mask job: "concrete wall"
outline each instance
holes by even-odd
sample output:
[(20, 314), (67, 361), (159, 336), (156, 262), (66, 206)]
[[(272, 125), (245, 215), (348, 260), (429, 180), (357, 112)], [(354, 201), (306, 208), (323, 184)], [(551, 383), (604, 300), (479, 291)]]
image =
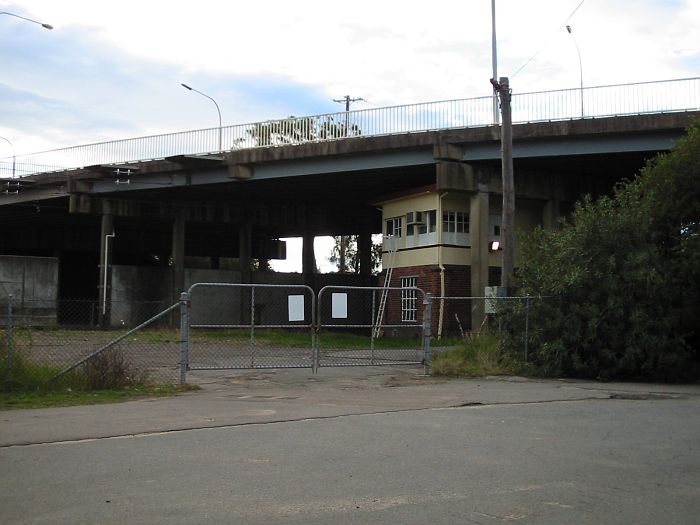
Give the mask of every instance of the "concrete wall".
[[(296, 273), (258, 272), (253, 274), (254, 283), (286, 286), (290, 288), (273, 289), (262, 287), (255, 289), (254, 305), (251, 309), (252, 297), (248, 288), (205, 286), (195, 288), (192, 293), (192, 324), (249, 324), (252, 312), (257, 324), (289, 324), (288, 295), (304, 295), (305, 320), (299, 324), (310, 324), (312, 297), (310, 293), (291, 286), (304, 284), (304, 275)], [(111, 282), (110, 325), (132, 327), (143, 322), (172, 304), (172, 298), (177, 295), (172, 287), (172, 268), (113, 265), (111, 269)], [(197, 283), (241, 283), (240, 271), (204, 269), (185, 269), (185, 290)], [(376, 286), (377, 279), (352, 274), (315, 274), (314, 279), (316, 293), (324, 286)], [(174, 323), (174, 317), (167, 322)]]
[(45, 257), (7, 256), (2, 255), (0, 259), (0, 299), (3, 303), (7, 296), (12, 295), (13, 308), (16, 324), (46, 325), (55, 324), (57, 319), (58, 283), (59, 262), (57, 258)]

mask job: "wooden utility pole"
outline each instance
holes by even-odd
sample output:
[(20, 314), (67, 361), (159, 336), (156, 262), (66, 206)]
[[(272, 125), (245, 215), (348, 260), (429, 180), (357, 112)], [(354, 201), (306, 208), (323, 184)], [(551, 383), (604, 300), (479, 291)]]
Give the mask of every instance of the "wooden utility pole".
[(350, 104), (359, 101), (364, 101), (366, 100), (360, 97), (356, 98), (352, 98), (348, 95), (347, 95), (341, 99), (333, 99), (334, 102), (341, 103), (345, 103), (345, 136), (348, 137), (350, 136), (349, 121)]
[(500, 100), (502, 122), (501, 127), (502, 186), (502, 221), (500, 235), (502, 247), (502, 262), (501, 287), (506, 288), (506, 293), (510, 293), (508, 289), (512, 286), (512, 281), (514, 266), (514, 226), (515, 202), (512, 148), (512, 123), (509, 81), (508, 77), (501, 77), (498, 81), (491, 79), (490, 81), (498, 95)]

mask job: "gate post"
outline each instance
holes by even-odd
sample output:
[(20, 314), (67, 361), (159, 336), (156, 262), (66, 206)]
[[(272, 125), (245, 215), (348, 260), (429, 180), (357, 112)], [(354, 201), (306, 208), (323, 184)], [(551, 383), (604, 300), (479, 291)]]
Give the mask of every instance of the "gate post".
[(431, 354), (430, 342), (432, 334), (431, 332), (432, 320), (432, 293), (425, 293), (423, 301), (423, 361), (425, 374), (430, 374), (430, 352)]
[(189, 317), (190, 299), (188, 292), (182, 292), (180, 296), (180, 384), (185, 384), (187, 381), (186, 377), (189, 364), (189, 327), (190, 321)]
[(7, 345), (7, 353), (6, 357), (7, 361), (7, 379), (10, 379), (12, 374), (13, 352), (13, 323), (12, 300), (12, 294), (8, 294), (7, 299), (6, 341)]

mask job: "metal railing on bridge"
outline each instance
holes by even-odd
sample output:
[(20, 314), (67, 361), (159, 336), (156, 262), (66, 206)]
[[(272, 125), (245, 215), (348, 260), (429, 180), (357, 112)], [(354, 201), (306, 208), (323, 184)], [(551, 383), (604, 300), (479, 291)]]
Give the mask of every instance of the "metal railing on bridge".
[[(493, 125), (493, 96), (431, 102), (300, 117), (290, 117), (277, 120), (125, 139), (63, 148), (0, 159), (0, 177), (10, 178), (95, 165), (155, 160), (177, 155), (205, 155), (219, 152), (219, 136), (224, 151), (328, 141), (360, 136), (365, 137)], [(513, 123), (520, 123), (698, 110), (700, 106), (700, 77), (682, 79), (512, 94)]]

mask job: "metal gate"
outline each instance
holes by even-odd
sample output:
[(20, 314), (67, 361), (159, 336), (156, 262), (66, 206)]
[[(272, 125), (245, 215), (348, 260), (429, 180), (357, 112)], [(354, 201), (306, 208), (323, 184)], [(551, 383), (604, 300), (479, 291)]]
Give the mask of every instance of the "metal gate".
[(299, 285), (235, 284), (223, 283), (199, 283), (193, 285), (183, 296), (185, 306), (182, 313), (183, 366), (188, 370), (291, 368), (314, 367), (314, 339), (313, 320), (315, 316), (315, 298), (313, 290), (307, 286)]
[(417, 364), (428, 365), (430, 346), (430, 319), (431, 303), (428, 296), (420, 288), (356, 287), (328, 286), (320, 290), (317, 303), (317, 315), (316, 360), (319, 367), (396, 365)]
[(317, 297), (309, 286), (299, 285), (197, 283), (181, 296), (181, 381), (186, 381), (187, 370), (255, 369), (272, 368), (311, 368), (315, 371), (320, 367), (398, 365), (429, 365), (431, 297), (419, 288), (352, 287), (328, 286), (321, 289)]

